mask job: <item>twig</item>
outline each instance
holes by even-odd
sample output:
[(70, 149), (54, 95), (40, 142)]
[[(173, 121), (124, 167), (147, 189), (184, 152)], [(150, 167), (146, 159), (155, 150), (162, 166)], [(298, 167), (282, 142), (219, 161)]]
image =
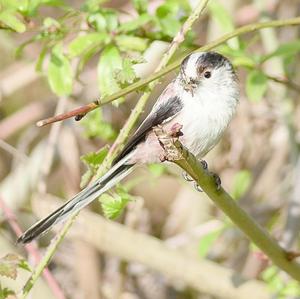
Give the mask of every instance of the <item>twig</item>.
[(6, 69), (1, 71), (0, 78), (0, 98), (9, 96), (18, 90), (30, 84), (39, 78), (40, 74), (36, 72), (34, 64), (27, 64), (15, 63), (15, 64)]
[[(130, 93), (139, 90), (143, 87), (147, 86), (151, 82), (163, 76), (179, 67), (181, 63), (182, 58), (170, 64), (166, 67), (150, 76), (135, 83), (113, 94), (102, 99), (101, 98), (89, 104), (80, 107), (66, 113), (55, 116), (42, 120), (37, 123), (38, 126), (43, 126), (58, 121), (64, 120), (78, 115), (78, 111), (80, 112), (79, 115), (81, 115), (91, 111), (103, 105), (113, 101)], [(246, 25), (239, 28), (231, 32), (226, 34), (221, 37), (192, 52), (206, 51), (210, 50), (233, 38), (241, 35), (259, 30), (270, 27), (280, 27), (285, 26), (300, 25), (300, 17), (296, 18), (292, 18), (283, 20), (279, 20), (266, 22), (262, 22)]]
[(292, 246), (299, 234), (300, 222), (300, 198), (299, 194), (300, 190), (300, 158), (299, 156), (295, 167), (294, 174), (294, 182), (288, 207), (285, 226), (281, 242), (281, 244), (286, 250), (290, 250)]
[(74, 218), (70, 218), (64, 226), (60, 233), (57, 237), (53, 239), (51, 243), (47, 249), (46, 253), (42, 258), (23, 288), (19, 298), (26, 298), (35, 283), (40, 276), (41, 274), (47, 266), (55, 252), (58, 246), (63, 239), (69, 228), (72, 224), (74, 220)]
[[(164, 132), (162, 128), (157, 128), (155, 132), (159, 140), (166, 152), (166, 158), (170, 161), (175, 163), (188, 173), (197, 183), (200, 187), (219, 208), (245, 233), (253, 243), (254, 243), (281, 269), (285, 271), (292, 277), (298, 281), (300, 281), (300, 265), (293, 261), (288, 261), (288, 253), (284, 251), (272, 237), (246, 213), (223, 188), (217, 191), (215, 180), (212, 174), (206, 171), (202, 165), (187, 149), (183, 147), (179, 140), (173, 140)], [(173, 146), (170, 149), (170, 139)], [(179, 157), (183, 157), (178, 160), (176, 159)]]
[[(126, 261), (139, 263), (143, 265), (148, 269), (152, 269), (162, 274), (172, 282), (180, 281), (187, 286), (189, 286), (202, 293), (208, 294), (214, 297), (226, 299), (270, 299), (271, 295), (264, 283), (255, 279), (245, 280), (240, 274), (211, 261), (192, 257), (156, 238), (137, 231), (115, 222), (107, 220), (95, 213), (84, 209), (79, 216), (76, 223), (66, 238), (77, 239), (87, 242), (93, 246), (102, 253), (106, 253), (111, 256), (114, 256)], [(44, 217), (52, 211), (60, 206), (62, 201), (47, 193), (43, 201), (33, 200), (33, 208), (40, 217)], [(216, 286), (216, 280), (221, 283)]]
[[(8, 206), (6, 206), (4, 201), (0, 196), (0, 207), (2, 210), (7, 221), (12, 229), (18, 238), (22, 233), (22, 231), (16, 219), (16, 217), (12, 211)], [(48, 268), (44, 268), (43, 275), (48, 284), (49, 288), (50, 288), (57, 299), (65, 299), (65, 297), (61, 289), (55, 279), (51, 273)], [(37, 247), (38, 246), (34, 243), (30, 244), (25, 244), (25, 248), (28, 253), (28, 254), (34, 258), (34, 263), (37, 264), (41, 259), (41, 257), (38, 251)]]
[(6, 139), (19, 130), (24, 127), (28, 124), (31, 124), (38, 119), (44, 115), (47, 108), (47, 103), (41, 102), (33, 102), (33, 103), (26, 105), (23, 109), (18, 111), (0, 121), (0, 139)]
[(21, 152), (17, 149), (8, 143), (1, 139), (0, 140), (0, 148), (4, 149), (6, 151), (12, 155), (12, 156), (17, 158), (18, 159), (22, 161), (26, 161), (28, 158), (29, 157), (25, 154)]
[(282, 78), (274, 76), (273, 76), (266, 74), (267, 78), (277, 83), (283, 84), (284, 85), (289, 88), (294, 90), (300, 93), (300, 86), (295, 83), (291, 81), (286, 78)]

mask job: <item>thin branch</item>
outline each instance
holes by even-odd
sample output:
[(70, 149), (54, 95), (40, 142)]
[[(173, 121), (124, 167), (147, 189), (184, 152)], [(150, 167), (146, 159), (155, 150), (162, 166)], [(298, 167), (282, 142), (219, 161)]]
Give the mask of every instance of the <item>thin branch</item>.
[[(97, 175), (99, 176), (106, 172), (116, 155), (120, 151), (127, 139), (130, 132), (141, 113), (150, 95), (151, 91), (158, 82), (152, 82), (149, 86), (149, 90), (142, 96), (128, 119), (105, 159), (98, 170)], [(70, 217), (57, 236), (51, 243), (46, 252), (45, 255), (41, 261), (37, 266), (33, 273), (24, 286), (21, 298), (26, 298), (29, 292), (44, 269), (48, 264), (55, 252), (57, 248), (64, 238), (64, 237), (78, 214), (78, 212)], [(191, 27), (194, 22), (204, 10), (209, 0), (200, 0), (198, 5), (186, 21), (178, 34), (177, 34), (156, 70), (157, 72), (164, 68), (183, 40), (186, 33)]]
[[(183, 58), (180, 58), (166, 67), (150, 76), (135, 83), (113, 94), (102, 99), (101, 98), (89, 104), (84, 105), (66, 113), (51, 117), (37, 122), (37, 126), (43, 126), (58, 121), (64, 120), (79, 115), (78, 120), (87, 113), (103, 105), (113, 101), (130, 93), (139, 90), (147, 85), (151, 82), (163, 76), (179, 67)], [(300, 23), (300, 17), (282, 20), (278, 20), (265, 22), (261, 22), (247, 25), (239, 28), (231, 32), (226, 34), (221, 37), (192, 52), (206, 51), (210, 50), (216, 47), (233, 38), (244, 34), (271, 27), (277, 27), (299, 25)]]
[(21, 293), (19, 297), (21, 299), (26, 298), (32, 288), (41, 274), (47, 266), (55, 252), (58, 246), (63, 239), (69, 228), (72, 224), (74, 220), (74, 218), (72, 218), (68, 220), (68, 221), (64, 226), (57, 237), (53, 239), (47, 250), (45, 254), (35, 269), (23, 288)]
[[(16, 235), (17, 237), (21, 236), (22, 232), (22, 231), (18, 223), (15, 215), (11, 209), (5, 204), (4, 200), (0, 197), (0, 207), (2, 210), (5, 217), (5, 218)], [(57, 299), (65, 299), (64, 293), (63, 292), (57, 282), (48, 268), (44, 268), (43, 273), (43, 275), (49, 287), (50, 288)], [(41, 260), (41, 256), (38, 251), (36, 243), (32, 243), (34, 244), (27, 244), (26, 243), (25, 248), (29, 255), (33, 257), (34, 261), (35, 265), (36, 264)]]
[(48, 103), (42, 102), (34, 102), (27, 105), (21, 110), (19, 110), (11, 115), (5, 118), (0, 120), (0, 139), (6, 139), (27, 125), (30, 124), (30, 125), (37, 120), (45, 115), (45, 113), (48, 107)]
[(17, 149), (8, 143), (1, 139), (0, 140), (0, 148), (1, 148), (9, 153), (14, 157), (24, 162), (25, 161), (28, 159), (28, 156), (25, 154), (21, 152)]
[(200, 187), (208, 196), (248, 237), (258, 247), (273, 261), (273, 263), (286, 272), (292, 277), (298, 281), (300, 281), (300, 265), (294, 261), (289, 261), (289, 253), (279, 246), (277, 242), (239, 206), (235, 200), (222, 188), (217, 190), (214, 176), (204, 168), (200, 162), (185, 148), (182, 145), (179, 140), (175, 140), (171, 138), (164, 132), (162, 128), (158, 127), (155, 132), (161, 144), (165, 150), (167, 160), (175, 163), (188, 173), (197, 183)]
[(267, 74), (267, 78), (277, 83), (278, 83), (282, 84), (291, 89), (299, 93), (300, 93), (300, 86), (286, 78), (276, 77), (278, 76), (272, 76)]

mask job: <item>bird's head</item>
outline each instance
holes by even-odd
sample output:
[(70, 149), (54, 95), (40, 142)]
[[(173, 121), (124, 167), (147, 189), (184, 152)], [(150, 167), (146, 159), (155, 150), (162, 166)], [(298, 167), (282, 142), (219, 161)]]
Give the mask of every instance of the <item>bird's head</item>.
[(220, 96), (229, 96), (238, 99), (239, 90), (238, 89), (237, 78), (232, 65), (229, 60), (220, 54), (213, 52), (198, 52), (190, 54), (182, 62), (180, 69), (179, 79), (184, 88), (188, 91), (189, 90), (194, 94), (199, 92), (200, 94), (219, 93)]

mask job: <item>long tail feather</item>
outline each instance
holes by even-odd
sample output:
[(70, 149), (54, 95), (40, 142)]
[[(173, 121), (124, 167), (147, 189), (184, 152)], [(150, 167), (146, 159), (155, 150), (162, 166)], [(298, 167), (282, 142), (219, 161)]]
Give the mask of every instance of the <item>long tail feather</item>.
[(115, 185), (129, 173), (132, 169), (134, 165), (130, 164), (126, 164), (130, 156), (126, 156), (109, 170), (105, 175), (86, 188), (76, 195), (62, 206), (49, 215), (32, 226), (23, 234), (18, 238), (17, 242), (25, 244), (30, 242), (34, 239), (40, 236), (45, 233), (54, 225), (65, 220), (69, 216), (80, 210), (103, 193), (110, 189)]

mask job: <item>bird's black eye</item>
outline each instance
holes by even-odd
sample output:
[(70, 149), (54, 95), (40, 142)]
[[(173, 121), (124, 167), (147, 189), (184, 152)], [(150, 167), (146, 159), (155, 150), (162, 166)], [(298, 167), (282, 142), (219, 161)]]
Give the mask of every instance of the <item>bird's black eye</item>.
[(210, 78), (211, 76), (211, 72), (209, 71), (205, 71), (204, 76), (206, 78)]

